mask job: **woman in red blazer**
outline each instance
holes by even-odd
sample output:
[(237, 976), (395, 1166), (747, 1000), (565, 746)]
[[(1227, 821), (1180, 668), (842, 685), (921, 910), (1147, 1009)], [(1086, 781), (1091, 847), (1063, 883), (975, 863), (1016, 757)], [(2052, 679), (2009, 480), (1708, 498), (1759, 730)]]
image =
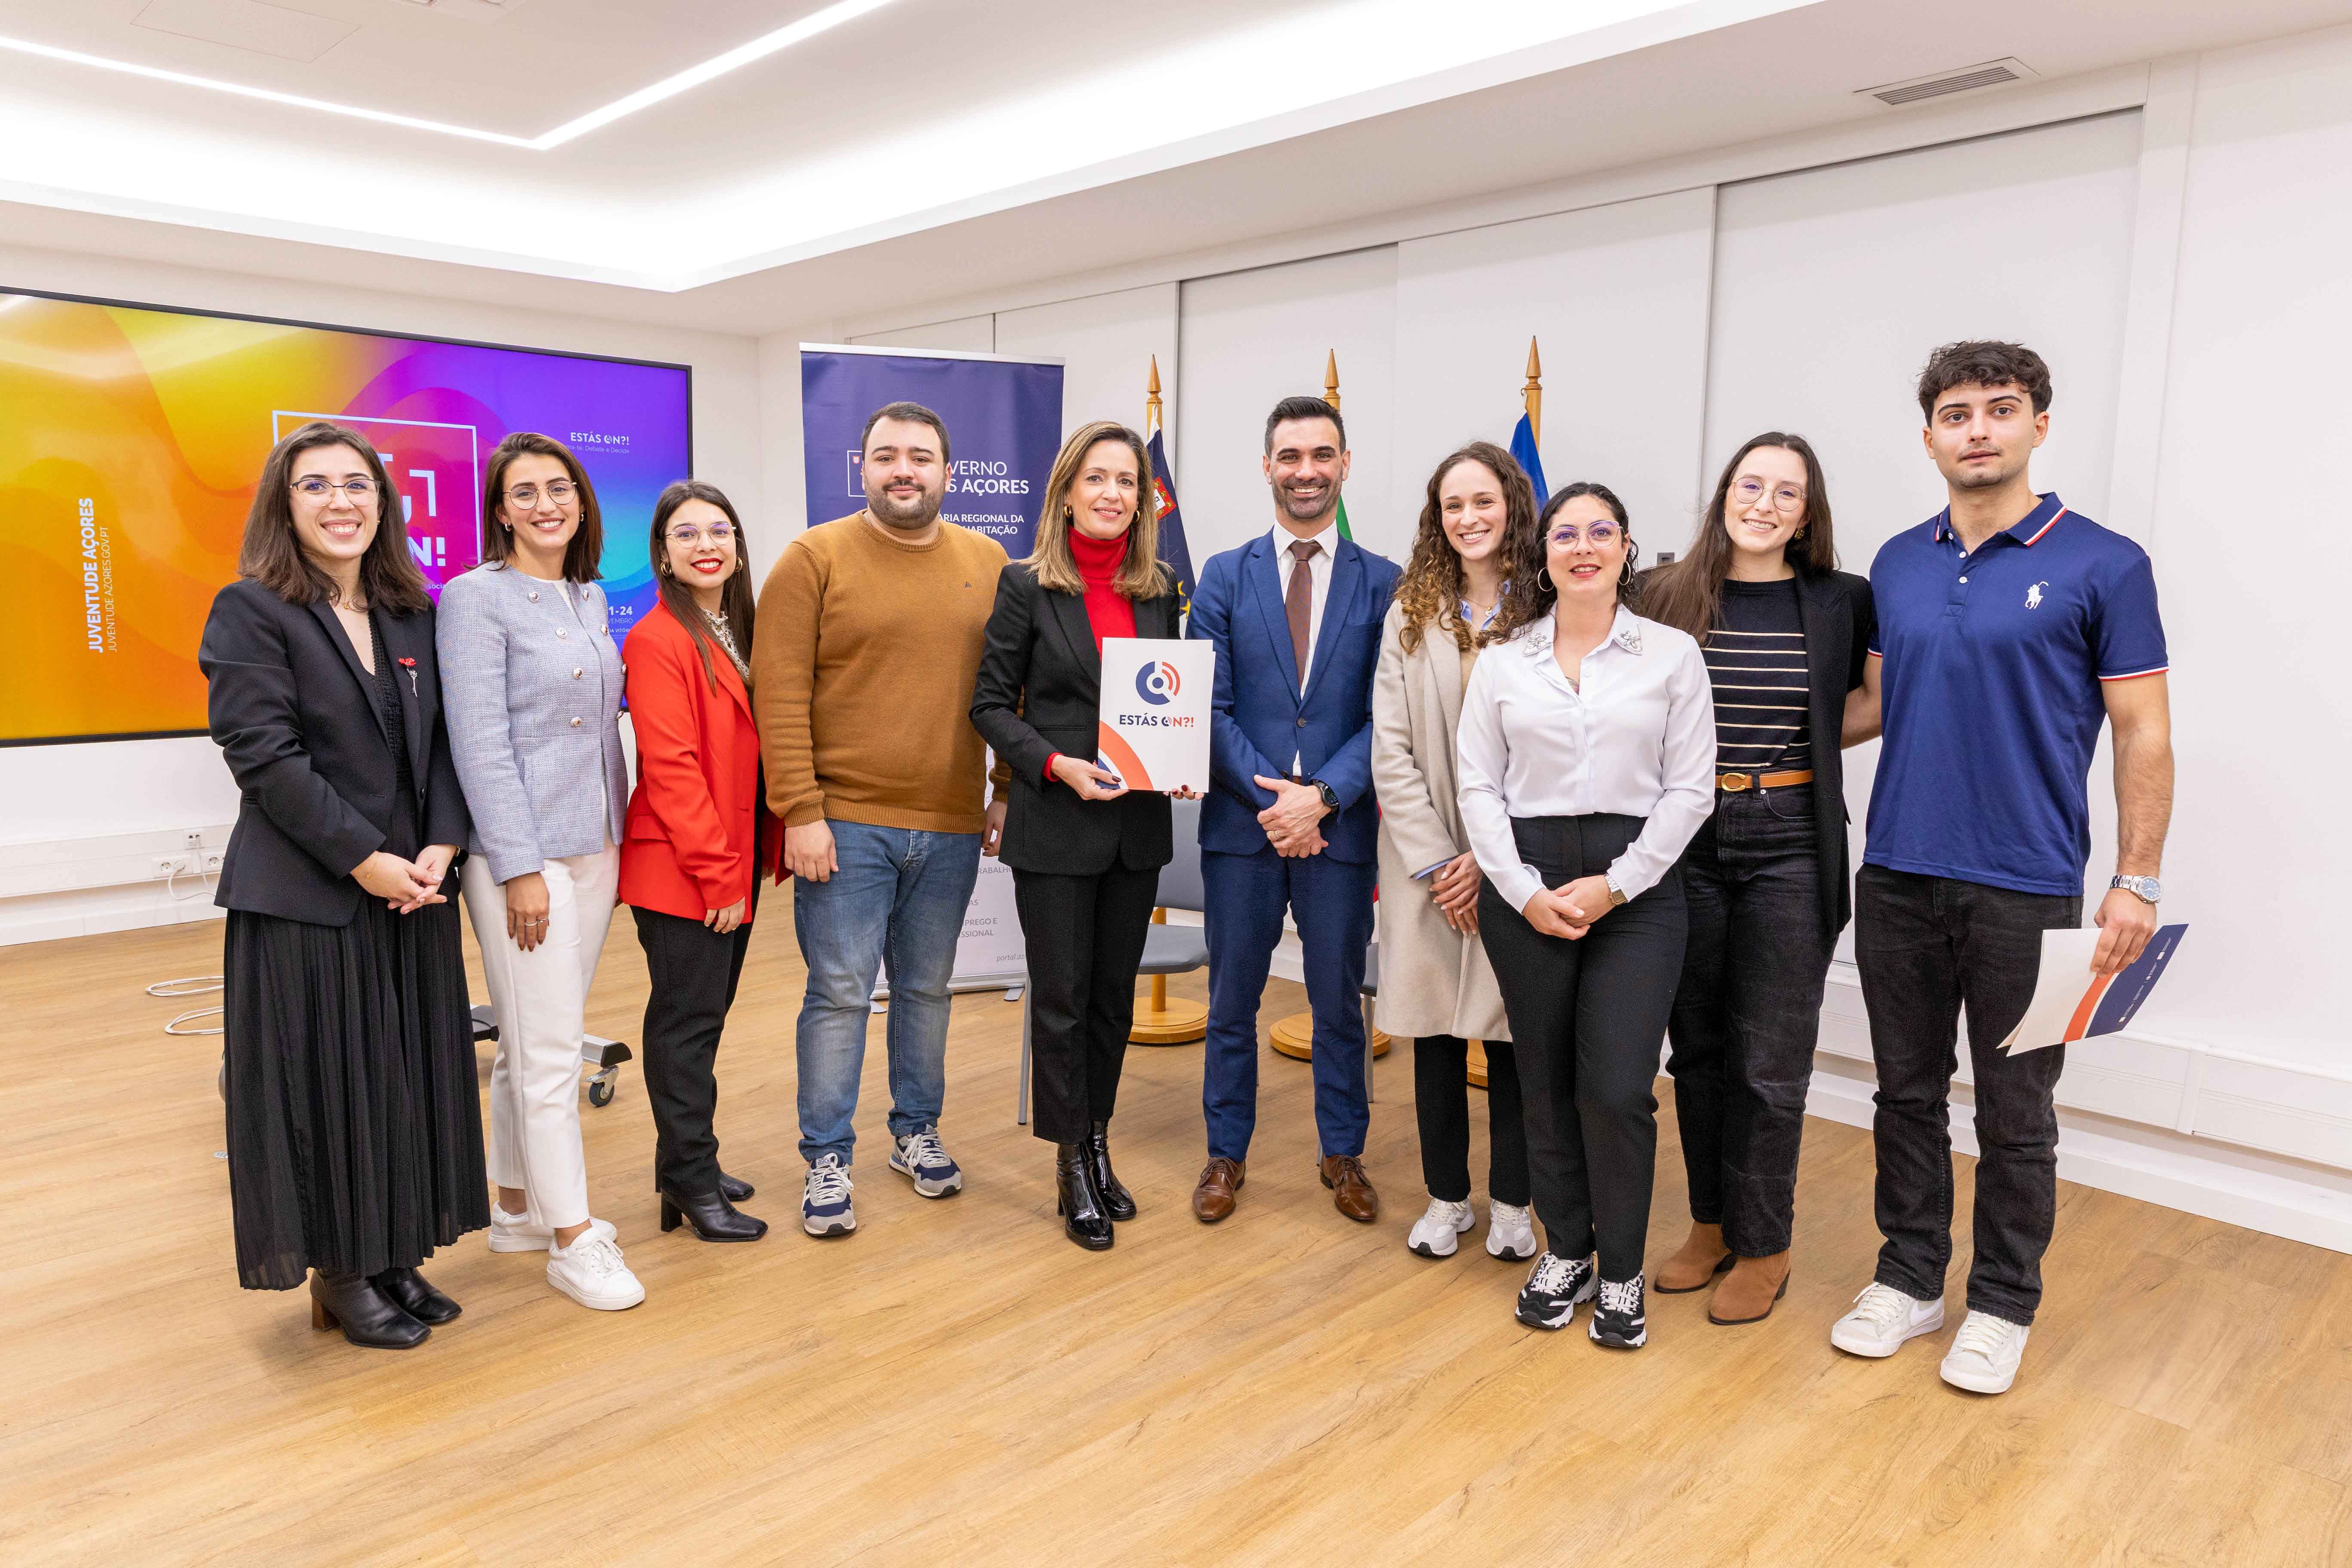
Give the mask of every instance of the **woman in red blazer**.
[(685, 1224), (704, 1241), (751, 1241), (766, 1234), (766, 1223), (732, 1206), (753, 1191), (719, 1170), (716, 1132), (714, 1058), (742, 968), (761, 875), (773, 873), (782, 834), (765, 807), (748, 682), (755, 616), (741, 525), (731, 502), (714, 486), (689, 480), (671, 484), (656, 500), (649, 544), (660, 601), (628, 634), (623, 654), (638, 760), (638, 780), (626, 813), (618, 897), (631, 907), (652, 981), (644, 1026), (645, 1078), (656, 1128), (656, 1176), (665, 1233)]

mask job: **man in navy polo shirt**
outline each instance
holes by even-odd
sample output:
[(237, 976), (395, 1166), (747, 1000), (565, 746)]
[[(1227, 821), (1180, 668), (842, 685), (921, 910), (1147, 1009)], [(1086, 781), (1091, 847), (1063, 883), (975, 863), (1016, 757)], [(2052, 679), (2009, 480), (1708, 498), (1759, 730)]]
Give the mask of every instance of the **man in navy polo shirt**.
[(2004, 1057), (1996, 1047), (2021, 1018), (2036, 987), (2042, 931), (2080, 926), (2089, 843), (2087, 779), (2102, 721), (2112, 724), (2120, 840), (2116, 874), (2098, 908), (2095, 972), (2113, 973), (2135, 960), (2156, 927), (2157, 879), (2173, 791), (2165, 647), (2150, 562), (2142, 548), (2031, 488), (2028, 460), (2047, 435), (2052, 381), (2042, 359), (2020, 344), (1970, 341), (1937, 349), (1918, 382), (1926, 449), (1948, 482), (1945, 511), (1886, 542), (1871, 569), (1879, 625), (1864, 686), (1885, 726), (1855, 896), (1856, 952), (1876, 1065), (1876, 1219), (1885, 1238), (1874, 1279), (1832, 1331), (1832, 1344), (1861, 1356), (1889, 1357), (1908, 1339), (1940, 1330), (1954, 1196), (1948, 1113), (1959, 1013), (1967, 1011), (1979, 1146), (1968, 1315), (1940, 1368), (1954, 1386), (1997, 1394), (2012, 1384), (2041, 1296), (2040, 1263), (2053, 1231), (2057, 1128), (2053, 1100), (2063, 1047)]

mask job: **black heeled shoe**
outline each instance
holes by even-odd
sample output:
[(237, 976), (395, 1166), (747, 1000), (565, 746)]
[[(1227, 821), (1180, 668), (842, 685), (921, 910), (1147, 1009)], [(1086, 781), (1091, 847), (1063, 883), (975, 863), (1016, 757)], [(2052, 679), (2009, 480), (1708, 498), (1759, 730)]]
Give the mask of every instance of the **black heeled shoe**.
[(411, 1316), (382, 1292), (370, 1278), (355, 1274), (314, 1270), (310, 1283), (312, 1329), (320, 1332), (340, 1328), (350, 1343), (360, 1347), (404, 1350), (421, 1344), (430, 1334), (429, 1326)]
[(462, 1310), (455, 1300), (427, 1282), (415, 1266), (387, 1269), (371, 1277), (371, 1282), (397, 1307), (428, 1327), (444, 1324), (460, 1316)]
[(1133, 1220), (1138, 1211), (1132, 1195), (1117, 1178), (1111, 1166), (1107, 1137), (1108, 1121), (1092, 1121), (1090, 1133), (1083, 1147), (1104, 1210), (1113, 1221)]
[(666, 1234), (684, 1225), (699, 1239), (709, 1242), (748, 1242), (761, 1238), (769, 1228), (766, 1221), (737, 1211), (722, 1190), (701, 1194), (682, 1194), (664, 1187), (662, 1193), (660, 1230)]
[(1062, 1143), (1056, 1145), (1057, 1215), (1066, 1217), (1066, 1233), (1070, 1240), (1090, 1250), (1106, 1250), (1113, 1246), (1115, 1237), (1111, 1219), (1102, 1207), (1084, 1144)]
[(730, 1203), (740, 1203), (748, 1200), (755, 1195), (756, 1189), (751, 1184), (739, 1179), (721, 1171), (719, 1181), (719, 1191)]

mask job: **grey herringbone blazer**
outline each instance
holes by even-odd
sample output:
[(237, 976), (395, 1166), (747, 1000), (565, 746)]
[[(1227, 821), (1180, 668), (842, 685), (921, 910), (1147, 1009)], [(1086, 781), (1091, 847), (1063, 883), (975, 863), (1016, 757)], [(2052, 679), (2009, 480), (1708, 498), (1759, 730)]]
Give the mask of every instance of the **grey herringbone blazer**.
[(605, 595), (594, 583), (550, 583), (491, 562), (459, 575), (443, 588), (437, 616), (436, 650), (453, 758), (474, 823), (469, 852), (485, 858), (491, 878), (500, 882), (540, 869), (546, 860), (592, 854), (620, 838), (630, 784), (617, 721), (625, 688), (619, 649), (606, 630)]

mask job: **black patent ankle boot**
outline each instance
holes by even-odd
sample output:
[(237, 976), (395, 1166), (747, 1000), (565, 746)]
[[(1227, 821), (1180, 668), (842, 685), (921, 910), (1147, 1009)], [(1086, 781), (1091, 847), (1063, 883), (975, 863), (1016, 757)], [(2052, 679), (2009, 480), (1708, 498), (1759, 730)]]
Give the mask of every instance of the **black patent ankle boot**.
[(1073, 1242), (1090, 1250), (1105, 1250), (1114, 1244), (1112, 1219), (1104, 1212), (1083, 1143), (1062, 1143), (1056, 1145), (1057, 1213), (1066, 1218), (1066, 1233)]
[(422, 1343), (430, 1334), (429, 1327), (410, 1315), (383, 1292), (369, 1277), (314, 1269), (310, 1283), (313, 1330), (322, 1331), (340, 1328), (349, 1342), (362, 1347), (405, 1350)]
[(1096, 1189), (1100, 1197), (1104, 1210), (1113, 1221), (1126, 1221), (1135, 1218), (1137, 1207), (1131, 1194), (1117, 1178), (1111, 1165), (1108, 1144), (1108, 1121), (1093, 1121), (1089, 1135), (1083, 1147)]
[(747, 1242), (761, 1238), (769, 1229), (765, 1220), (737, 1211), (722, 1189), (700, 1194), (686, 1194), (665, 1186), (661, 1190), (661, 1231), (666, 1234), (684, 1224), (698, 1238), (711, 1242)]

